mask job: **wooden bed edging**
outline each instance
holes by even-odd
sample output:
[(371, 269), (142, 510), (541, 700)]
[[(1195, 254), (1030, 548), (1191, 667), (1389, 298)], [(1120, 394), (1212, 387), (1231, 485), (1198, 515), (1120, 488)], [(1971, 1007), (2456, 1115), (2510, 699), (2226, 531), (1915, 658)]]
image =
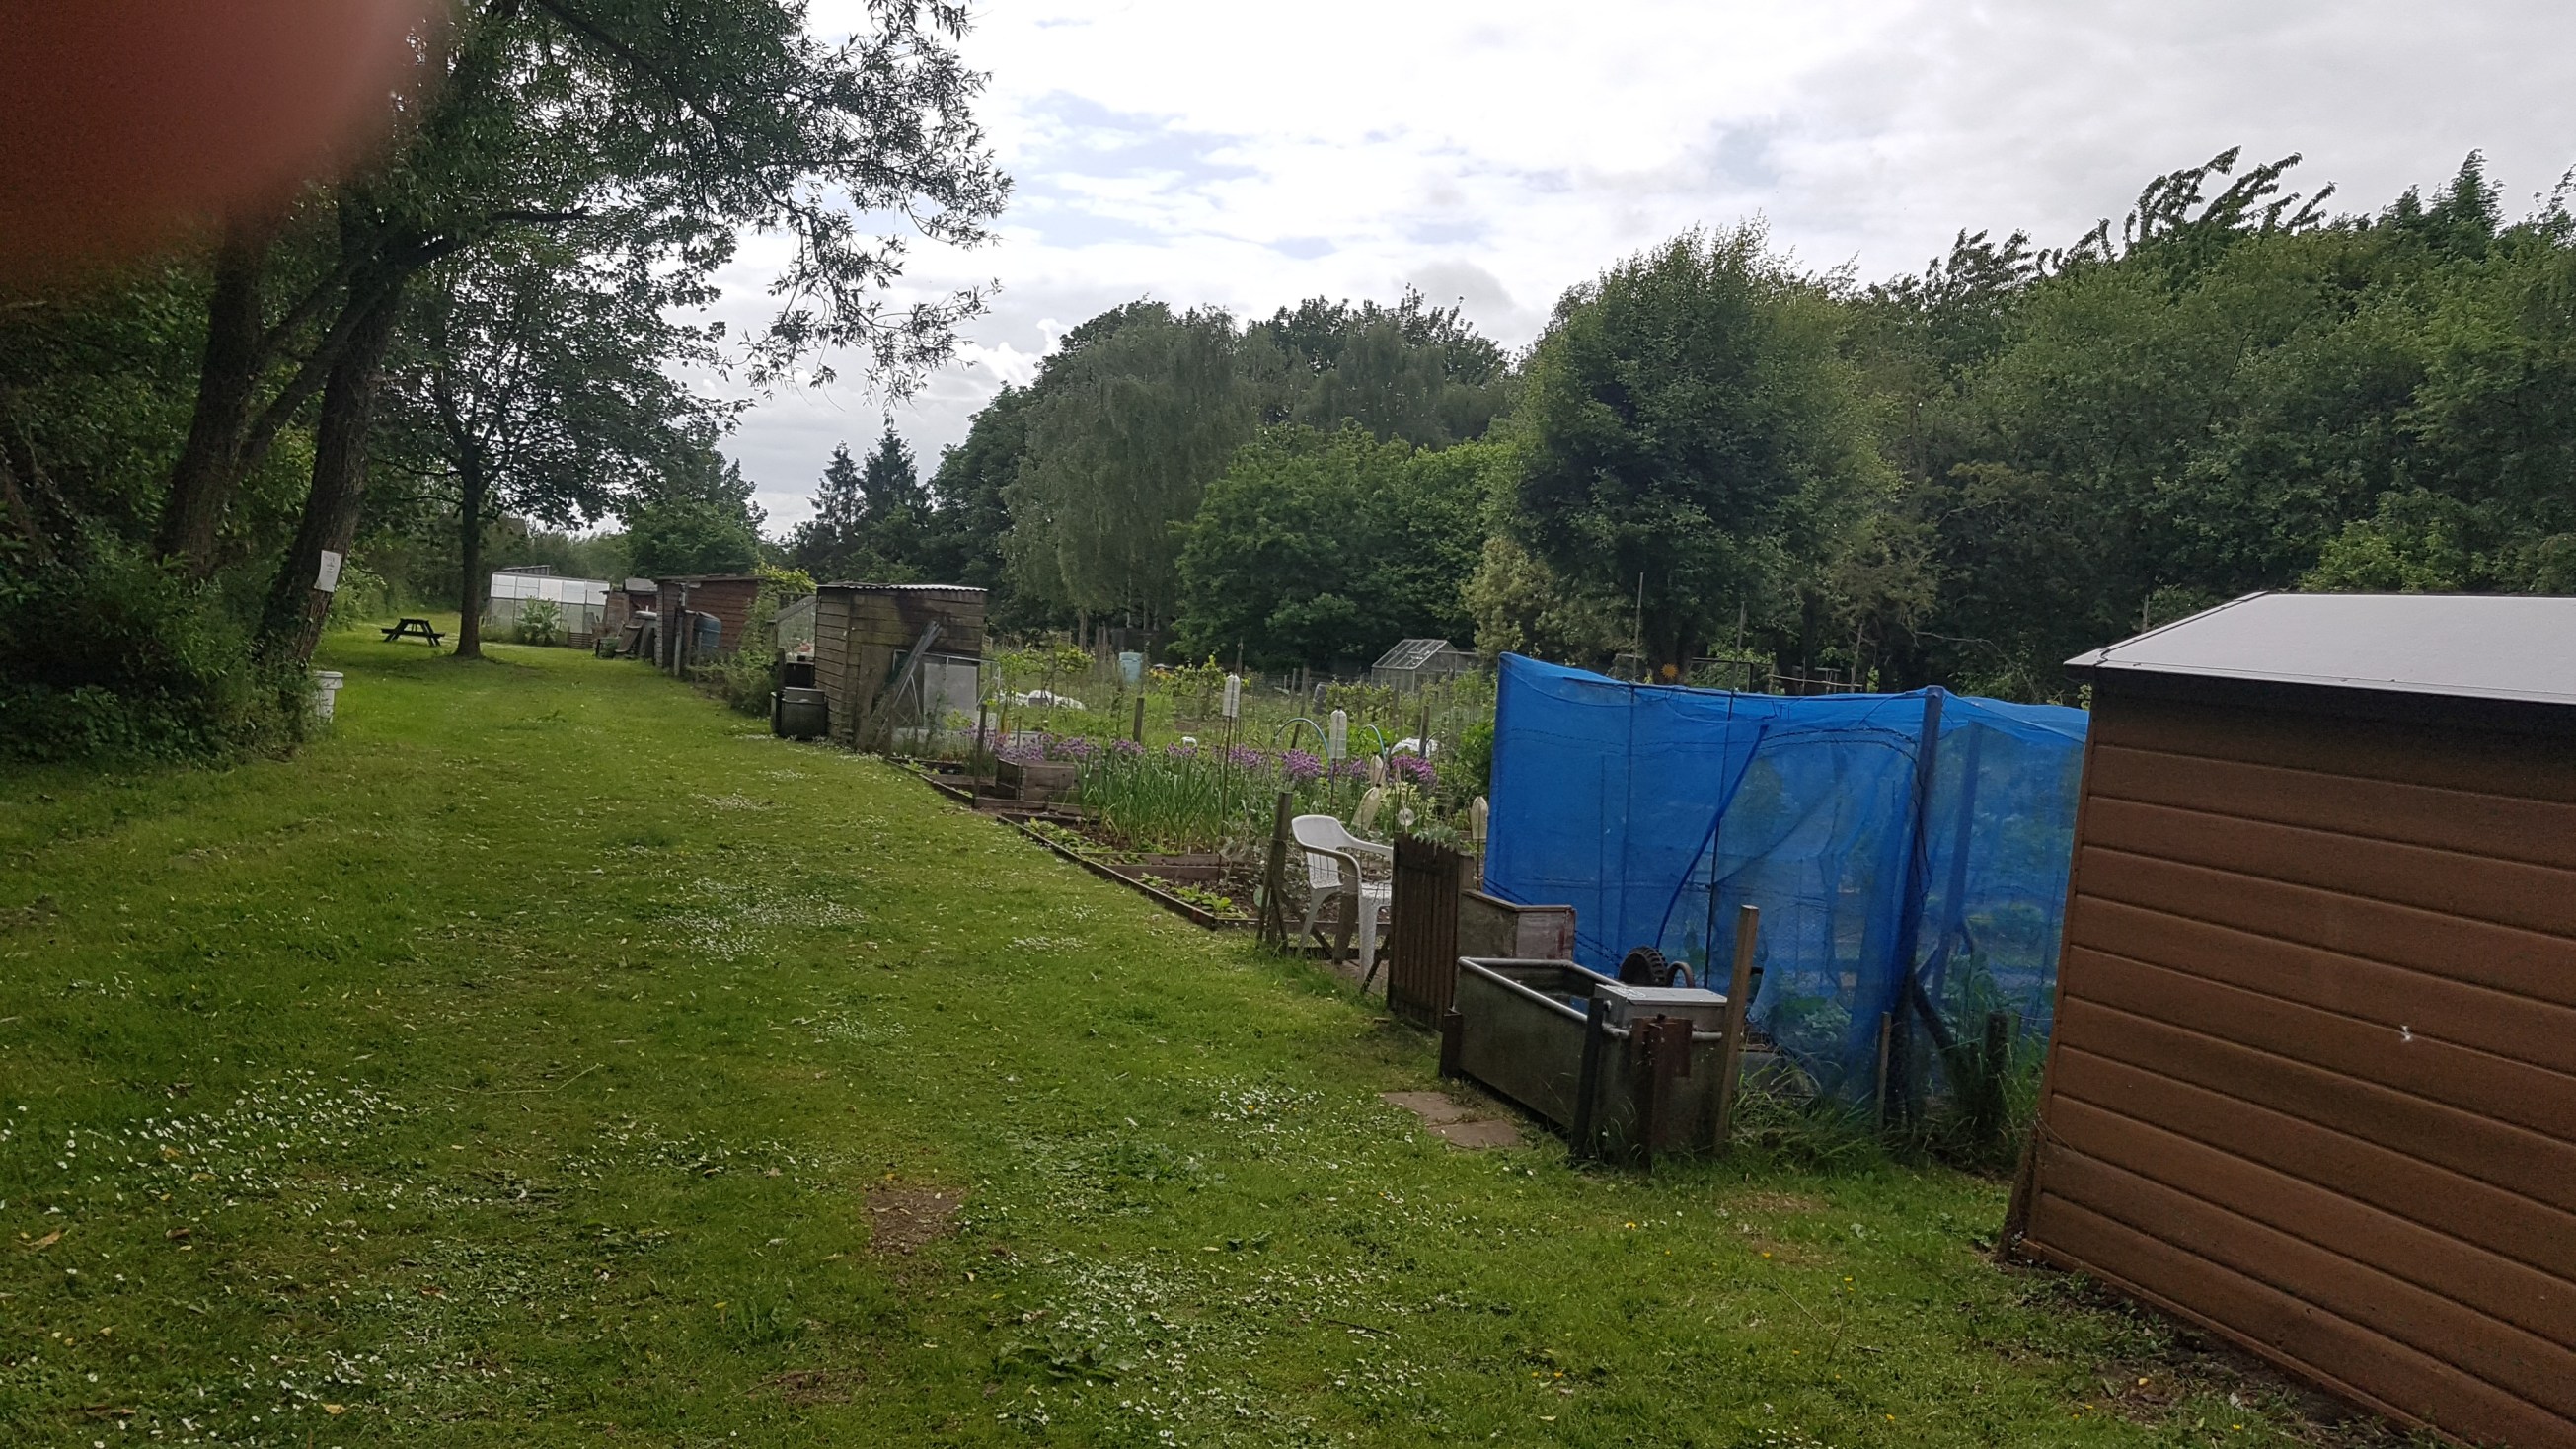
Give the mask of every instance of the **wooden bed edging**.
[[(1030, 828), (1024, 820), (1013, 818), (1014, 813), (1006, 808), (988, 809), (972, 789), (950, 784), (937, 773), (908, 763), (905, 770), (944, 796), (983, 815), (1003, 821), (1024, 836), (1101, 878), (1133, 888), (1164, 908), (1205, 928), (1219, 930), (1246, 928), (1254, 923), (1252, 919), (1220, 916), (1168, 892), (1144, 880), (1067, 847)], [(1053, 813), (1042, 803), (1024, 811), (1030, 816), (1044, 818)]]
[(1138, 877), (1127, 875), (1115, 867), (1077, 852), (1049, 838), (1022, 822), (1005, 818), (1011, 826), (1029, 839), (1100, 877), (1135, 889), (1169, 910), (1209, 929), (1239, 929), (1253, 924), (1252, 919), (1222, 917), (1169, 893)]

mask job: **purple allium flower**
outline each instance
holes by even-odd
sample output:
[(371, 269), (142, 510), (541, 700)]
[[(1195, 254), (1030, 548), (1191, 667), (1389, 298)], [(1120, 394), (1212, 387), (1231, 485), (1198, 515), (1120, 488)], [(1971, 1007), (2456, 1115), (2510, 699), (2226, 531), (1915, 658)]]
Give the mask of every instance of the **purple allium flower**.
[(1267, 762), (1259, 750), (1249, 746), (1236, 745), (1227, 752), (1227, 761), (1236, 768), (1248, 770), (1264, 768)]
[(1194, 742), (1180, 741), (1165, 746), (1163, 752), (1166, 759), (1174, 761), (1186, 761), (1195, 759), (1198, 754), (1198, 747)]
[(1368, 763), (1365, 759), (1346, 759), (1337, 763), (1333, 768), (1334, 778), (1348, 780), (1366, 780), (1369, 774)]
[(1098, 755), (1099, 749), (1095, 742), (1084, 736), (1069, 736), (1050, 741), (1047, 747), (1049, 757), (1057, 760), (1086, 762)]
[(1322, 775), (1324, 767), (1323, 761), (1309, 752), (1292, 748), (1280, 755), (1280, 766), (1290, 779), (1301, 783), (1313, 781)]
[(1393, 756), (1390, 761), (1389, 771), (1392, 778), (1410, 781), (1427, 790), (1436, 787), (1438, 776), (1436, 767), (1430, 760), (1418, 755), (1404, 753)]
[(1131, 739), (1122, 738), (1112, 741), (1111, 751), (1122, 758), (1132, 758), (1141, 757), (1145, 752), (1144, 747), (1139, 743)]

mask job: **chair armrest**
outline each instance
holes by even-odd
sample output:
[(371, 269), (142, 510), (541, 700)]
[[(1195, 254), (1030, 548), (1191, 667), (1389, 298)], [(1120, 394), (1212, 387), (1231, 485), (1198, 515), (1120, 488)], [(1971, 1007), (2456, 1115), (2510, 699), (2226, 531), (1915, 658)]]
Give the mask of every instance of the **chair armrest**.
[(1369, 854), (1379, 858), (1392, 861), (1392, 847), (1355, 839), (1350, 843), (1352, 850)]
[(1340, 863), (1346, 873), (1345, 878), (1328, 889), (1337, 891), (1356, 890), (1361, 880), (1361, 872), (1359, 860), (1348, 851), (1323, 846), (1306, 845), (1299, 847), (1310, 853), (1331, 857)]

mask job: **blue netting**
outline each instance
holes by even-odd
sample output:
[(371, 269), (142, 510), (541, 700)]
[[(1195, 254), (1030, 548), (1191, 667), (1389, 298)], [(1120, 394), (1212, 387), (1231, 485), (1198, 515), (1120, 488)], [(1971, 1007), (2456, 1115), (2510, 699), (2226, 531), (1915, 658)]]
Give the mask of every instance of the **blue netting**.
[[(1574, 905), (1579, 961), (1610, 973), (1630, 948), (1650, 944), (1702, 971), (1712, 918), (1724, 958), (1738, 904), (1760, 906), (1762, 983), (1754, 1020), (1833, 1094), (1866, 1089), (1873, 1078), (1880, 1016), (1900, 1009), (1907, 965), (1942, 1018), (1971, 1024), (1993, 1009), (2019, 1013), (2027, 1030), (2047, 1032), (2087, 717), (2078, 709), (2010, 704), (1931, 690), (1907, 694), (1786, 697), (1637, 685), (1506, 655), (1497, 708), (1487, 889), (1509, 901)], [(1927, 737), (1934, 742), (1928, 781), (1917, 779)]]

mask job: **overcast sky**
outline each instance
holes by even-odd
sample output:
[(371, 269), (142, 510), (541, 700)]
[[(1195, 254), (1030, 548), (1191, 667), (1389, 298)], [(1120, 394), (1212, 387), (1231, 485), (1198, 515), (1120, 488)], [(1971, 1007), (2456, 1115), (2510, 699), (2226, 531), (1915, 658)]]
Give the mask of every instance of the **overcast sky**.
[[(1579, 8), (1521, 0), (1305, 0), (1292, 6), (1174, 0), (985, 0), (965, 52), (992, 79), (980, 113), (1017, 188), (997, 244), (968, 254), (917, 250), (905, 286), (926, 291), (993, 281), (1001, 288), (956, 360), (890, 416), (929, 469), (997, 385), (1026, 380), (1062, 330), (1138, 295), (1259, 315), (1308, 295), (1391, 300), (1409, 283), (1514, 347), (1531, 341), (1559, 293), (1616, 259), (1692, 225), (1765, 217), (1776, 243), (1816, 270), (1850, 264), (1865, 281), (1922, 265), (1961, 229), (2024, 230), (2053, 245), (2127, 209), (2145, 179), (2241, 144), (2251, 159), (2303, 153), (2294, 185), (2338, 184), (2337, 209), (2376, 210), (2409, 185), (2436, 186), (2479, 149), (2518, 217), (2576, 161), (2576, 6), (2561, 0), (1804, 0), (1599, 0)], [(775, 533), (808, 515), (810, 486), (837, 440), (864, 450), (889, 414), (884, 401), (844, 385), (775, 395), (752, 410), (726, 448), (757, 484)], [(727, 315), (751, 322), (773, 252), (754, 240), (732, 273)], [(816, 0), (813, 24), (828, 34), (860, 23), (857, 0)]]

